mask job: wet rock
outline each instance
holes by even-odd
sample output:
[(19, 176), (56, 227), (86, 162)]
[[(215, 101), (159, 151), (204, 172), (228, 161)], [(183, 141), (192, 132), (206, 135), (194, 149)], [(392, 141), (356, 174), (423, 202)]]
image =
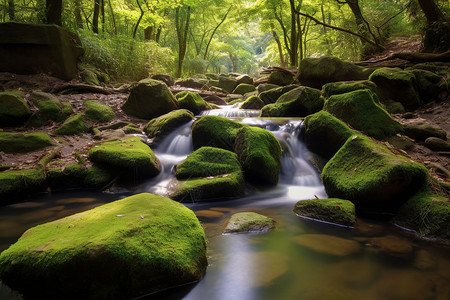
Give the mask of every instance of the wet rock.
[(237, 77), (236, 76), (236, 80), (238, 84), (246, 84), (253, 85), (253, 78), (246, 74), (242, 74), (244, 75), (241, 75)]
[(187, 123), (193, 120), (194, 116), (191, 112), (185, 109), (178, 109), (180, 110), (175, 110), (151, 120), (145, 125), (144, 130), (148, 137), (153, 140), (154, 143), (158, 143), (166, 136), (174, 130)]
[(122, 108), (127, 114), (145, 119), (152, 119), (159, 116), (179, 108), (179, 105), (176, 99), (167, 87), (167, 85), (160, 81), (152, 79), (145, 79), (138, 82), (135, 86), (130, 89), (130, 94), (127, 99)]
[(204, 116), (195, 121), (192, 127), (192, 137), (194, 148), (195, 150), (203, 146), (208, 146), (220, 148), (231, 151), (234, 151), (234, 147), (237, 131), (245, 125), (235, 122), (223, 117), (213, 116)]
[(275, 228), (275, 220), (266, 216), (252, 212), (241, 212), (233, 215), (228, 219), (223, 232), (224, 234), (237, 233), (241, 233), (256, 232), (261, 233), (270, 231)]
[(446, 141), (447, 135), (445, 131), (439, 127), (425, 122), (418, 122), (416, 123), (404, 124), (403, 127), (405, 135), (416, 140), (423, 141), (430, 137), (436, 137)]
[(61, 169), (57, 168), (53, 168), (46, 171), (46, 177), (48, 186), (50, 187), (52, 191), (58, 191), (73, 188), (105, 188), (115, 177), (112, 173), (98, 166), (92, 166), (87, 168), (83, 165), (77, 163), (68, 165)]
[(390, 212), (395, 211), (412, 195), (422, 187), (428, 184), (429, 176), (427, 170), (421, 165), (407, 158), (392, 154), (385, 146), (373, 142), (365, 137), (352, 136), (326, 165), (322, 172), (322, 178), (327, 194), (331, 197), (351, 200), (355, 205), (357, 210), (363, 210), (369, 212)]
[(423, 249), (421, 249), (417, 251), (416, 256), (413, 263), (414, 267), (421, 270), (426, 270), (433, 269), (436, 265), (436, 261), (431, 254), (431, 253)]
[(16, 125), (23, 124), (30, 117), (31, 113), (27, 104), (19, 92), (0, 92), (0, 125)]
[(55, 130), (55, 134), (60, 135), (73, 135), (78, 134), (84, 132), (86, 132), (88, 128), (84, 121), (84, 118), (82, 114), (77, 114), (66, 119), (62, 125), (58, 128)]
[(195, 211), (195, 213), (197, 217), (206, 218), (213, 218), (211, 219), (223, 217), (225, 214), (221, 212), (210, 210), (198, 210), (200, 211)]
[(386, 228), (382, 225), (370, 223), (365, 222), (360, 219), (358, 219), (355, 226), (354, 230), (354, 234), (358, 236), (366, 237), (370, 237), (379, 236), (383, 234)]
[(284, 94), (294, 89), (300, 87), (297, 85), (287, 85), (289, 86), (278, 87), (269, 89), (259, 94), (260, 99), (266, 104), (269, 104), (274, 103)]
[(262, 108), (265, 104), (264, 103), (259, 97), (255, 96), (252, 96), (248, 98), (248, 99), (244, 101), (240, 107), (240, 109), (256, 109), (258, 110)]
[(355, 207), (353, 203), (347, 200), (337, 199), (330, 198), (329, 199), (302, 200), (297, 202), (293, 210), (296, 214), (302, 216), (323, 221), (346, 226), (353, 226), (355, 223)]
[(324, 109), (336, 117), (349, 124), (354, 128), (363, 132), (372, 137), (379, 139), (384, 139), (399, 133), (402, 129), (402, 125), (391, 117), (381, 106), (374, 101), (374, 95), (370, 90), (364, 89), (366, 90), (358, 90), (343, 94), (331, 96), (325, 104)]
[(169, 74), (156, 74), (150, 77), (153, 79), (158, 80), (163, 82), (169, 87), (174, 85), (175, 83), (175, 81), (173, 77)]
[(233, 90), (232, 94), (240, 94), (242, 95), (256, 91), (256, 88), (252, 85), (254, 84), (249, 84), (241, 83)]
[(358, 81), (349, 81), (333, 82), (323, 85), (322, 90), (325, 97), (328, 98), (333, 95), (343, 94), (357, 90), (368, 89), (375, 94), (379, 93), (378, 89), (375, 83), (369, 80), (362, 80)]
[(306, 87), (298, 87), (279, 97), (275, 103), (264, 106), (261, 112), (261, 117), (304, 117), (322, 110), (324, 106), (324, 99), (321, 95), (320, 91), (318, 90)]
[(46, 186), (45, 182), (45, 178), (43, 170), (39, 169), (28, 169), (24, 170), (20, 170), (6, 171), (0, 172), (0, 202), (5, 205), (13, 200), (33, 195), (39, 192), (43, 192)]
[(393, 235), (387, 235), (389, 236), (371, 238), (370, 245), (375, 248), (378, 252), (396, 258), (407, 260), (412, 260), (414, 253), (414, 249), (410, 241), (397, 237)]
[(430, 137), (425, 140), (425, 146), (430, 149), (436, 151), (450, 151), (450, 143), (442, 139), (435, 137)]
[(0, 277), (3, 282), (27, 297), (52, 298), (133, 298), (163, 289), (198, 280), (204, 275), (207, 266), (205, 237), (203, 229), (192, 211), (169, 199), (150, 194), (139, 194), (104, 205), (88, 211), (34, 227), (28, 230), (19, 241), (1, 254), (0, 259), (1, 270)]
[(314, 251), (331, 256), (342, 257), (348, 256), (360, 253), (362, 249), (361, 245), (355, 241), (333, 236), (329, 235), (321, 234), (304, 234), (294, 238), (295, 243)]
[(85, 112), (85, 116), (90, 119), (96, 121), (103, 122), (107, 122), (111, 121), (115, 118), (115, 114), (112, 108), (97, 101), (92, 100), (88, 100), (84, 102), (85, 109), (86, 108)]
[(202, 98), (207, 102), (211, 104), (221, 105), (225, 105), (228, 103), (220, 97), (216, 95), (207, 95)]
[(219, 76), (219, 88), (220, 88), (224, 90), (228, 93), (232, 93), (235, 88), (237, 87), (238, 83), (236, 79), (223, 76)]
[(54, 145), (51, 139), (46, 133), (30, 133), (28, 134), (20, 133), (0, 132), (0, 151), (7, 153), (19, 153), (36, 151)]
[(281, 86), (286, 86), (292, 84), (295, 80), (295, 76), (290, 73), (283, 72), (279, 71), (275, 71), (270, 73), (267, 83), (269, 84), (273, 84)]
[(195, 115), (199, 115), (201, 111), (211, 108), (208, 104), (197, 92), (184, 91), (179, 93), (175, 96), (179, 104), (180, 108), (189, 110), (190, 111)]

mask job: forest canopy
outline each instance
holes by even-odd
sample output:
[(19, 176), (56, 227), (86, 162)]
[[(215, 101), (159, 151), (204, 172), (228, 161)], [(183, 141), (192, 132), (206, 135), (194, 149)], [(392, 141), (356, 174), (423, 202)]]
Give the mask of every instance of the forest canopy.
[[(377, 51), (382, 51), (387, 41), (395, 36), (401, 35), (424, 40), (427, 47), (426, 35), (431, 31), (436, 36), (441, 36), (449, 26), (448, 18), (450, 7), (448, 0), (268, 0), (247, 1), (225, 0), (4, 0), (0, 4), (0, 22), (54, 23), (78, 34), (85, 50), (83, 62), (107, 73), (114, 79), (136, 80), (157, 73), (171, 73), (179, 78), (199, 73), (214, 72), (234, 72), (256, 74), (263, 67), (274, 66), (297, 67), (302, 58), (330, 55), (351, 61), (357, 61)], [(436, 21), (447, 25), (434, 30)], [(448, 50), (448, 44), (438, 47), (440, 52)], [(428, 48), (429, 53), (437, 50)]]

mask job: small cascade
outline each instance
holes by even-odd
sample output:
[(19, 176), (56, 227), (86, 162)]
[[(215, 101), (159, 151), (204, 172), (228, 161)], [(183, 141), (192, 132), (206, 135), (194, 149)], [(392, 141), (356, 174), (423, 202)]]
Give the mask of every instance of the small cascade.
[(200, 116), (211, 115), (215, 116), (219, 116), (229, 118), (239, 118), (258, 117), (260, 113), (260, 110), (242, 109), (238, 107), (242, 104), (240, 103), (236, 103), (235, 105), (229, 106), (230, 105), (219, 106), (222, 108), (218, 109), (206, 110), (201, 112)]
[(193, 150), (193, 146), (191, 136), (191, 128), (194, 121), (190, 121), (182, 126), (175, 130), (166, 137), (164, 139), (157, 147), (154, 151), (163, 155), (182, 156), (186, 156), (190, 154)]

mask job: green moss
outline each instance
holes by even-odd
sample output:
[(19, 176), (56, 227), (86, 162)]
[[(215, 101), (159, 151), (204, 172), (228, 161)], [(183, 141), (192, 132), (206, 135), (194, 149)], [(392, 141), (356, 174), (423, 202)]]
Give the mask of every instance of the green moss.
[(286, 73), (278, 71), (274, 71), (276, 72), (271, 72), (268, 79), (268, 83), (270, 84), (274, 84), (282, 86), (290, 85), (291, 84), (295, 81), (295, 77), (291, 74)]
[(240, 83), (233, 91), (232, 94), (239, 94), (244, 95), (244, 94), (256, 91), (256, 89), (253, 84)]
[(80, 164), (72, 164), (60, 169), (56, 168), (48, 170), (46, 176), (49, 187), (53, 190), (63, 190), (69, 188), (79, 188), (83, 187), (83, 182), (86, 176), (86, 169)]
[(265, 104), (259, 97), (255, 96), (252, 96), (245, 100), (240, 107), (240, 109), (256, 109), (258, 110), (262, 108)]
[(154, 139), (154, 142), (159, 142), (164, 137), (175, 129), (193, 120), (194, 116), (191, 112), (185, 109), (178, 109), (180, 110), (175, 110), (161, 116), (153, 119), (148, 122), (144, 128), (144, 132), (146, 133), (149, 138)]
[(326, 165), (322, 172), (322, 180), (329, 197), (351, 200), (355, 205), (357, 209), (373, 212), (392, 212), (399, 208), (406, 200), (410, 196), (422, 187), (428, 184), (429, 176), (425, 167), (405, 157), (392, 154), (385, 146), (373, 142), (365, 137), (352, 136)]
[(329, 113), (323, 110), (319, 112), (305, 117), (303, 131), (305, 143), (309, 149), (315, 153), (319, 154), (328, 159), (332, 157), (344, 144), (350, 136), (354, 135), (354, 132), (344, 123)]
[(446, 141), (447, 135), (446, 131), (439, 127), (425, 122), (417, 122), (419, 123), (404, 124), (404, 134), (411, 138), (416, 140), (423, 141), (430, 137), (436, 137)]
[(37, 169), (28, 169), (26, 170), (20, 170), (8, 171), (0, 172), (0, 195), (1, 203), (5, 204), (13, 200), (28, 196), (33, 195), (38, 192), (44, 191), (46, 182), (43, 170)]
[(405, 113), (406, 111), (403, 105), (399, 102), (391, 102), (386, 104), (386, 109), (389, 113), (394, 114)]
[(95, 121), (104, 122), (108, 122), (114, 119), (115, 118), (115, 114), (111, 107), (108, 106), (100, 103), (100, 102), (92, 100), (88, 100), (84, 102), (84, 106), (86, 107), (85, 113), (86, 117)]
[(124, 127), (124, 132), (127, 134), (142, 134), (142, 130), (136, 125), (134, 124), (129, 124)]
[(0, 151), (8, 153), (26, 152), (30, 152), (42, 149), (54, 145), (51, 139), (46, 133), (30, 133), (28, 134), (18, 133), (0, 132)]
[(322, 90), (325, 97), (329, 97), (333, 95), (342, 94), (357, 90), (366, 89), (371, 90), (374, 94), (378, 94), (378, 89), (375, 83), (371, 81), (367, 80), (363, 80), (359, 81), (349, 81), (333, 82), (323, 85)]
[(371, 91), (366, 89), (367, 90), (358, 90), (343, 94), (331, 96), (325, 104), (324, 109), (325, 110), (347, 123), (356, 129), (362, 131), (368, 135), (378, 139), (384, 139), (398, 133), (402, 130), (402, 125), (391, 117), (380, 105), (374, 102)]
[(99, 85), (99, 81), (96, 74), (92, 70), (88, 69), (83, 69), (80, 73), (81, 80), (85, 83), (91, 85)]
[(31, 113), (27, 104), (19, 92), (0, 92), (0, 125), (14, 125), (22, 123), (26, 121), (30, 117)]
[(188, 179), (192, 177), (208, 177), (236, 172), (242, 170), (236, 154), (232, 152), (218, 148), (208, 147), (201, 147), (188, 156), (183, 162), (176, 166), (175, 176), (179, 179)]
[(63, 115), (66, 117), (72, 114), (73, 112), (73, 108), (71, 104), (72, 103), (65, 101), (67, 102), (61, 102), (62, 110)]
[(62, 125), (57, 129), (55, 130), (55, 134), (62, 135), (73, 135), (88, 131), (87, 130), (87, 126), (84, 122), (84, 118), (82, 114), (77, 114), (66, 119)]
[(84, 185), (88, 187), (95, 188), (103, 188), (110, 184), (115, 177), (112, 173), (112, 172), (106, 170), (100, 167), (94, 165), (86, 170), (86, 175), (84, 179)]
[(355, 213), (355, 207), (353, 203), (347, 200), (338, 199), (334, 198), (328, 199), (302, 200), (297, 202), (293, 210), (298, 215), (323, 221), (347, 226), (354, 226), (356, 218)]
[(198, 115), (200, 112), (204, 110), (209, 109), (208, 103), (196, 92), (184, 91), (179, 93), (175, 96), (179, 103), (181, 108), (186, 109), (190, 111), (195, 115)]
[(425, 103), (429, 102), (435, 99), (441, 90), (439, 88), (439, 84), (443, 77), (439, 76), (432, 72), (424, 70), (413, 69), (409, 71), (415, 76), (417, 87), (421, 100)]
[(33, 104), (40, 110), (34, 114), (31, 119), (29, 125), (37, 127), (42, 126), (45, 122), (49, 120), (58, 121), (62, 121), (67, 116), (63, 110), (63, 106), (57, 97), (51, 94), (43, 92), (36, 92), (36, 91), (31, 94), (30, 99), (33, 103)]
[(322, 110), (324, 103), (324, 99), (321, 95), (320, 91), (312, 88), (304, 87), (298, 87), (284, 94), (273, 104), (269, 104), (263, 107), (261, 111), (261, 117), (304, 117)]
[(222, 117), (214, 116), (204, 116), (193, 123), (192, 130), (192, 137), (194, 148), (195, 150), (203, 146), (208, 146), (225, 149), (226, 150), (233, 151), (237, 132), (240, 128), (247, 126)]
[(266, 232), (271, 230), (275, 228), (275, 220), (260, 214), (252, 212), (241, 212), (233, 215), (227, 222), (224, 232), (225, 234), (234, 233), (259, 232)]
[(194, 213), (184, 206), (169, 199), (150, 194), (139, 194), (68, 217), (31, 228), (11, 247), (0, 255), (0, 277), (3, 282), (27, 297), (47, 298), (108, 299), (125, 299), (137, 297), (148, 293), (198, 280), (204, 275), (207, 266), (205, 234)]
[(401, 207), (394, 219), (395, 223), (407, 228), (417, 231), (418, 233), (427, 237), (450, 239), (450, 204), (449, 200), (442, 196), (439, 196), (428, 190), (424, 189), (413, 196)]
[(281, 147), (278, 141), (270, 131), (256, 127), (243, 127), (237, 133), (234, 150), (238, 155), (246, 180), (261, 185), (266, 185), (273, 186), (277, 184), (281, 166)]
[(228, 93), (232, 93), (232, 91), (236, 88), (238, 84), (236, 80), (234, 78), (230, 78), (223, 76), (219, 76), (219, 88), (223, 89), (224, 90)]
[(289, 85), (287, 86), (279, 87), (268, 90), (260, 93), (259, 96), (260, 98), (266, 105), (269, 104), (275, 103), (282, 95), (296, 88), (298, 88), (298, 85)]

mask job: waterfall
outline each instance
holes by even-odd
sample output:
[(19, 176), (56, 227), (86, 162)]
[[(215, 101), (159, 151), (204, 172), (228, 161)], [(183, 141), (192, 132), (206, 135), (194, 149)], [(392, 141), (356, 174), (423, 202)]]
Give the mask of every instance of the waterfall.
[(236, 103), (235, 105), (229, 106), (227, 105), (223, 106), (219, 106), (222, 108), (218, 109), (206, 110), (201, 112), (200, 116), (211, 115), (215, 116), (219, 116), (229, 118), (239, 118), (254, 117), (258, 117), (260, 113), (260, 110), (243, 109), (239, 109), (239, 106), (243, 103)]

